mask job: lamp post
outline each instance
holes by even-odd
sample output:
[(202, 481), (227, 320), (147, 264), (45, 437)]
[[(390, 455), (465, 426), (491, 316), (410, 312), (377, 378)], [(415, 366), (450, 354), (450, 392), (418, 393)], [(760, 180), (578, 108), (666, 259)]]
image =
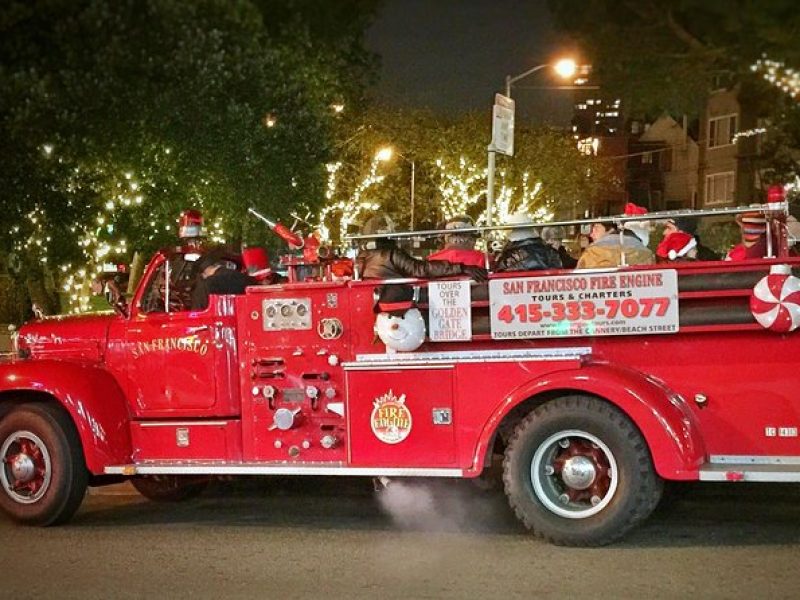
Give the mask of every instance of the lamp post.
[(552, 64), (548, 63), (538, 65), (516, 76), (506, 76), (505, 83), (505, 95), (510, 98), (511, 96), (511, 88), (512, 84), (533, 74), (547, 67), (552, 66), (555, 72), (562, 78), (567, 79), (573, 76), (577, 71), (577, 63), (572, 59), (568, 58), (564, 58)]
[(383, 161), (387, 161), (391, 159), (395, 153), (404, 160), (410, 164), (411, 170), (410, 209), (410, 230), (413, 232), (415, 220), (415, 161), (405, 156), (401, 153), (395, 151), (391, 146), (387, 146), (380, 149), (375, 156), (376, 160)]
[[(538, 65), (516, 76), (506, 76), (505, 81), (505, 99), (511, 106), (511, 134), (513, 137), (513, 104), (511, 104), (511, 88), (514, 83), (548, 67), (552, 66), (555, 72), (561, 77), (566, 79), (575, 75), (577, 68), (576, 62), (572, 59), (568, 58), (563, 58), (554, 63), (546, 63)], [(492, 216), (494, 200), (495, 174), (496, 157), (497, 149), (494, 144), (490, 144), (488, 151), (487, 186), (487, 206), (486, 225), (492, 227)]]

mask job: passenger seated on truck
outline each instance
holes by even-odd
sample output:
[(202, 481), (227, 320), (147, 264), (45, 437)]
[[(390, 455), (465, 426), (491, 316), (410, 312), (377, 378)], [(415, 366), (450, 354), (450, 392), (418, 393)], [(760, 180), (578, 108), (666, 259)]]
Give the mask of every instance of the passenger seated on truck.
[(657, 261), (661, 262), (693, 260), (705, 261), (712, 260), (719, 260), (719, 256), (710, 249), (702, 244), (697, 233), (697, 220), (689, 217), (675, 217), (667, 220), (664, 225), (664, 236), (656, 251)]
[(557, 251), (542, 240), (529, 217), (523, 213), (517, 213), (509, 216), (506, 225), (532, 225), (528, 227), (523, 227), (510, 230), (507, 235), (507, 242), (496, 261), (496, 272), (531, 270), (557, 269), (562, 267), (561, 259)]
[(724, 260), (733, 261), (746, 260), (765, 257), (767, 253), (767, 224), (765, 214), (754, 211), (740, 214), (736, 216), (736, 221), (740, 228), (741, 234), (741, 242), (733, 247), (726, 256)]
[(573, 257), (563, 243), (565, 232), (564, 228), (560, 226), (550, 226), (542, 228), (541, 237), (544, 242), (555, 249), (559, 255), (563, 268), (572, 269), (577, 266), (577, 259)]
[(264, 248), (256, 246), (244, 248), (242, 251), (242, 261), (245, 272), (259, 284), (268, 285), (280, 282), (286, 280), (280, 274), (276, 273), (271, 269), (267, 252)]
[[(166, 312), (166, 301), (167, 291), (169, 295), (169, 312), (188, 311), (191, 303), (191, 292), (194, 287), (195, 275), (195, 263), (190, 260), (186, 260), (185, 255), (180, 253), (175, 253), (168, 260), (160, 264), (150, 281), (142, 297), (141, 310), (146, 313)], [(170, 280), (168, 286), (166, 281), (167, 263), (169, 267)]]
[(248, 286), (257, 284), (256, 279), (238, 270), (238, 265), (230, 260), (226, 259), (222, 250), (214, 250), (205, 255), (198, 261), (197, 278), (194, 290), (192, 293), (191, 310), (203, 310), (207, 308), (209, 303), (209, 295), (214, 294), (243, 294)]
[[(443, 261), (430, 261), (418, 260), (396, 245), (395, 241), (386, 236), (367, 240), (356, 258), (356, 267), (362, 279), (388, 279), (412, 277), (417, 278), (432, 278), (461, 275), (467, 275), (479, 282), (487, 278), (486, 270), (479, 267)], [(394, 232), (394, 224), (387, 215), (377, 215), (370, 218), (361, 230), (363, 235), (389, 234)]]
[(593, 241), (581, 256), (577, 265), (577, 269), (617, 267), (623, 264), (622, 258), (624, 253), (625, 265), (653, 264), (654, 260), (654, 255), (634, 232), (628, 229), (623, 230), (621, 235), (615, 224), (610, 221), (599, 221), (592, 224), (590, 235)]
[(486, 255), (482, 252), (475, 249), (475, 244), (479, 236), (477, 232), (459, 232), (458, 230), (475, 227), (473, 220), (468, 215), (458, 215), (449, 219), (445, 224), (444, 229), (449, 232), (444, 235), (444, 248), (429, 255), (426, 260), (440, 260), (452, 263), (458, 263), (480, 267), (484, 267), (486, 263)]

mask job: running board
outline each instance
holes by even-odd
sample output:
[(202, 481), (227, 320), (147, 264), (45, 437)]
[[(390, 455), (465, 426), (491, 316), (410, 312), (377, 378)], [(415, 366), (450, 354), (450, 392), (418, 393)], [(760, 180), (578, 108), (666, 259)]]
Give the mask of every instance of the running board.
[(800, 482), (800, 464), (764, 464), (742, 463), (706, 463), (699, 468), (699, 480), (704, 481), (745, 482)]
[(139, 475), (290, 475), (345, 476), (430, 477), (465, 477), (465, 471), (461, 469), (435, 468), (410, 468), (348, 467), (325, 464), (313, 465), (315, 464), (294, 465), (267, 463), (239, 463), (235, 464), (203, 463), (182, 464), (168, 463), (148, 463), (125, 465), (109, 466), (104, 469), (105, 474), (130, 476)]

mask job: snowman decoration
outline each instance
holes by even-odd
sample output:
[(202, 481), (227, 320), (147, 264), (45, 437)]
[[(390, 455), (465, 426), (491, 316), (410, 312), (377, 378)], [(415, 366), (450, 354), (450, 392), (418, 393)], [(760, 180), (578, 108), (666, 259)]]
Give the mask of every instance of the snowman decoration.
[(375, 307), (377, 314), (374, 329), (375, 334), (386, 346), (388, 354), (399, 352), (412, 352), (421, 346), (426, 336), (425, 322), (420, 311), (414, 304), (414, 290), (408, 285), (394, 285), (381, 288)]

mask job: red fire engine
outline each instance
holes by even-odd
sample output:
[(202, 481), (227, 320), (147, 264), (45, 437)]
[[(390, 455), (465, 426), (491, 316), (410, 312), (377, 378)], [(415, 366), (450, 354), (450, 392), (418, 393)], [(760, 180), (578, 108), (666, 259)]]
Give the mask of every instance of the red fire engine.
[[(209, 477), (224, 475), (312, 475), (476, 477), (502, 452), (505, 491), (516, 514), (537, 535), (563, 545), (598, 545), (613, 541), (647, 517), (659, 501), (665, 480), (748, 481), (800, 481), (800, 374), (795, 357), (800, 356), (800, 297), (800, 259), (787, 256), (784, 205), (765, 205), (772, 257), (734, 262), (689, 262), (599, 270), (502, 273), (481, 284), (463, 279), (372, 281), (335, 277), (324, 261), (310, 264), (294, 258), (288, 282), (249, 287), (244, 295), (212, 296), (208, 309), (192, 312), (184, 304), (198, 248), (187, 247), (156, 253), (132, 298), (114, 314), (47, 318), (21, 327), (16, 355), (0, 365), (0, 505), (13, 519), (50, 526), (68, 520), (81, 503), (86, 487), (126, 476), (147, 497), (172, 499), (196, 494)], [(377, 312), (377, 290), (403, 285), (411, 297), (403, 314)], [(715, 211), (727, 215), (754, 208)]]

